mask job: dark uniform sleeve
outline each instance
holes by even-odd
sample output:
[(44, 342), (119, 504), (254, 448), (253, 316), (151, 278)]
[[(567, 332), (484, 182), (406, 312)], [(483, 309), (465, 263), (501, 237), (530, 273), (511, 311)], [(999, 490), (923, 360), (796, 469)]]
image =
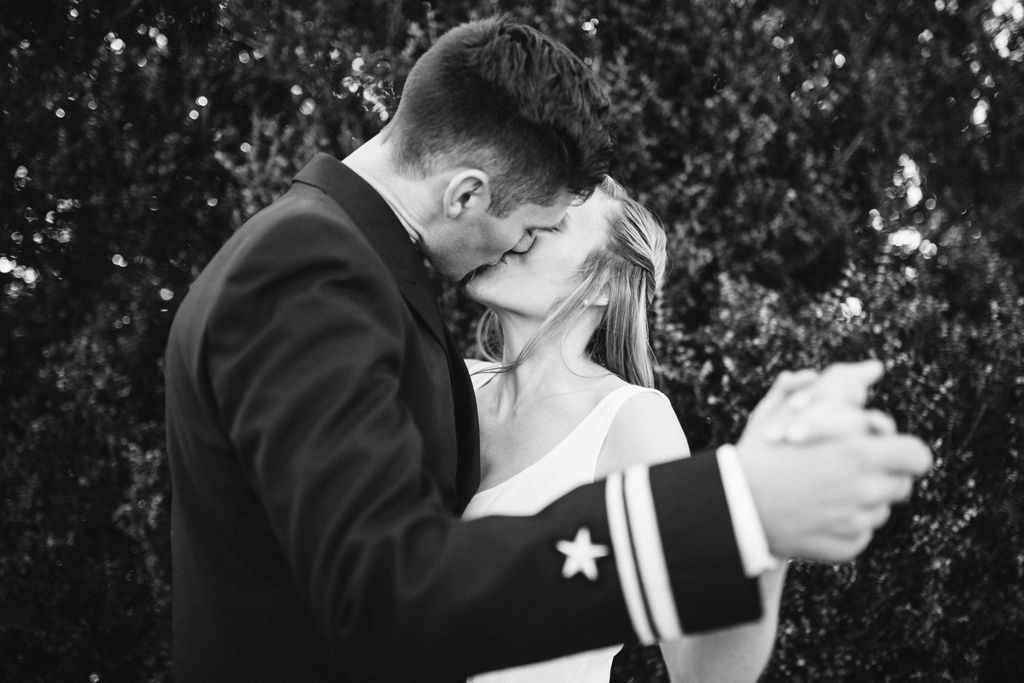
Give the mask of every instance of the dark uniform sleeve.
[(403, 365), (402, 299), (366, 245), (315, 217), (294, 218), (288, 229), (270, 232), (259, 246), (242, 252), (206, 330), (206, 368), (219, 415), (250, 485), (257, 493), (298, 584), (329, 641), (343, 658), (354, 658), (386, 678), (428, 680), (499, 668), (639, 638), (645, 642), (758, 618), (760, 605), (755, 583), (743, 577), (714, 458), (696, 458), (631, 471), (571, 492), (534, 517), (489, 517), (463, 523), (446, 510), (425, 470), (421, 437), (398, 391)]

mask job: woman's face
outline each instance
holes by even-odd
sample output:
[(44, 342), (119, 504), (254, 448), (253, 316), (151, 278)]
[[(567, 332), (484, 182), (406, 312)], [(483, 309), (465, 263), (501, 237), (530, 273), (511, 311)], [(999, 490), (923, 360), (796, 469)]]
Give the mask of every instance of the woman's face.
[(565, 299), (580, 281), (583, 265), (592, 252), (605, 244), (607, 237), (608, 216), (613, 208), (613, 200), (596, 190), (586, 202), (569, 208), (563, 221), (557, 228), (538, 231), (531, 248), (524, 253), (507, 252), (498, 264), (478, 269), (467, 282), (467, 294), (474, 300), (493, 309), (543, 319), (554, 305)]

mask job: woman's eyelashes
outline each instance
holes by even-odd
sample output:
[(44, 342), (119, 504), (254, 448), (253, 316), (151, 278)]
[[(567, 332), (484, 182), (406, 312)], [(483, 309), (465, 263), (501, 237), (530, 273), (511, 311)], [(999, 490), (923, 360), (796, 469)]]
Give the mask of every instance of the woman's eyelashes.
[(547, 226), (533, 228), (534, 233), (557, 232), (561, 230), (565, 226), (566, 220), (564, 217), (558, 224)]

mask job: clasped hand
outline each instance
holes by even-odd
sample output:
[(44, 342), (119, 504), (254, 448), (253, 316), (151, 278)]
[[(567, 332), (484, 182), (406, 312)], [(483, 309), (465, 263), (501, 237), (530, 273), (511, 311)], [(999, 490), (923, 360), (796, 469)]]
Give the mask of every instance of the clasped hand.
[(883, 365), (876, 360), (834, 365), (819, 373), (808, 370), (782, 374), (753, 412), (737, 447), (737, 455), (757, 507), (773, 556), (835, 562), (850, 560), (866, 547), (876, 529), (887, 521), (892, 504), (909, 497), (915, 478), (925, 473), (932, 463), (930, 451), (918, 437), (898, 433), (893, 420), (882, 412), (865, 408), (869, 387), (883, 375)]

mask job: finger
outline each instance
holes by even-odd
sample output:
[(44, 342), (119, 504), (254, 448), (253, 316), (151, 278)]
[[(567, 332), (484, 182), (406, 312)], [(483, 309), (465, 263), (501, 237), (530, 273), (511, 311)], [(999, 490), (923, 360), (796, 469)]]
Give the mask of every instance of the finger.
[(817, 371), (810, 369), (803, 369), (796, 371), (782, 371), (756, 409), (757, 412), (765, 412), (777, 409), (789, 396), (810, 386), (818, 377)]
[(786, 399), (795, 392), (802, 390), (815, 381), (818, 375), (816, 371), (808, 369), (793, 372), (782, 371), (765, 396), (753, 410), (748, 420), (748, 428), (754, 425), (762, 425), (751, 432), (763, 431), (762, 437), (770, 443), (776, 443), (781, 441), (783, 437), (782, 428), (788, 422), (784, 417)]
[(772, 387), (788, 394), (811, 385), (815, 381), (820, 377), (819, 372), (813, 369), (806, 368), (795, 371), (783, 371)]
[(809, 553), (798, 555), (805, 559), (833, 563), (850, 561), (862, 552), (870, 542), (873, 537), (873, 530), (862, 530), (856, 533), (842, 534), (833, 534), (826, 538), (820, 539), (814, 544), (814, 548)]
[(895, 421), (888, 415), (880, 411), (872, 409), (868, 411), (868, 426), (871, 433), (882, 435), (893, 435), (897, 433)]
[(892, 483), (892, 492), (889, 498), (894, 502), (903, 502), (908, 500), (913, 493), (914, 479), (910, 477), (898, 477)]
[(861, 554), (870, 543), (873, 538), (874, 530), (870, 529), (871, 530), (866, 530), (859, 534), (853, 542), (854, 554), (855, 556)]
[(845, 540), (852, 543), (859, 539), (866, 533), (872, 533), (888, 521), (891, 509), (889, 504), (879, 504), (866, 507), (862, 507), (849, 510), (843, 519), (834, 526), (833, 533), (836, 538)]
[(855, 363), (842, 363), (834, 364), (825, 369), (816, 382), (802, 391), (794, 393), (788, 400), (788, 406), (794, 410), (802, 410), (824, 397), (830, 396), (840, 398), (852, 404), (860, 406), (866, 402), (869, 387), (878, 381), (884, 373), (884, 366), (880, 361), (872, 359)]
[(888, 418), (877, 411), (871, 410), (867, 411), (852, 407), (847, 403), (834, 400), (818, 404), (817, 406), (804, 412), (782, 428), (782, 440), (797, 445), (805, 445), (816, 441), (882, 433), (889, 429)]
[(912, 476), (922, 476), (931, 466), (933, 461), (931, 452), (920, 439), (906, 434), (896, 434), (888, 436), (875, 436), (868, 440), (875, 441), (875, 446), (871, 451), (875, 466), (891, 473)]
[(863, 522), (868, 528), (876, 530), (886, 524), (890, 517), (891, 511), (891, 505), (885, 504), (869, 508), (865, 513), (865, 517)]
[(885, 365), (879, 359), (866, 359), (861, 361), (838, 363), (831, 364), (822, 374), (826, 378), (835, 375), (844, 380), (855, 379), (863, 383), (872, 384), (878, 381), (883, 375), (885, 371)]
[(850, 472), (845, 477), (850, 485), (849, 493), (846, 502), (851, 506), (847, 510), (847, 514), (853, 514), (851, 510), (872, 511), (882, 507), (888, 507), (908, 498), (913, 488), (914, 478), (910, 475), (881, 472), (871, 474)]
[(888, 505), (908, 499), (912, 492), (914, 480), (911, 476), (900, 474), (886, 474), (873, 483), (871, 491), (865, 496), (868, 506), (873, 507), (879, 505)]

